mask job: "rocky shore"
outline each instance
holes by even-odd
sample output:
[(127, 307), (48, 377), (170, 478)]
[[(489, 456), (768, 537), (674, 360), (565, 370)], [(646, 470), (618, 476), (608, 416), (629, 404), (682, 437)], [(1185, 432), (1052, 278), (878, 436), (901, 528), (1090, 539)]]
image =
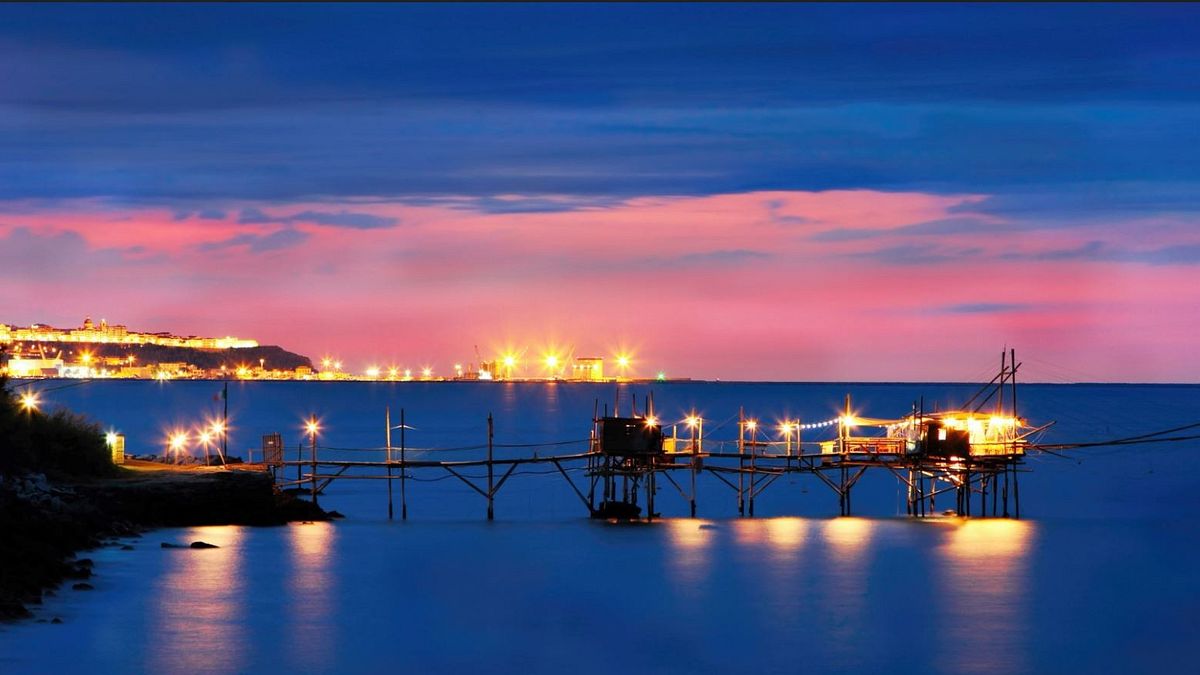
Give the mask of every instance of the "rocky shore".
[(44, 595), (70, 579), (82, 591), (93, 572), (91, 560), (76, 557), (78, 553), (113, 542), (114, 538), (138, 536), (149, 528), (231, 524), (269, 526), (294, 521), (326, 520), (330, 516), (310, 502), (292, 496), (275, 494), (269, 474), (249, 469), (228, 470), (204, 467), (184, 469), (134, 465), (116, 477), (52, 482), (39, 473), (10, 476), (0, 481), (0, 621), (30, 617), (28, 605), (40, 604)]

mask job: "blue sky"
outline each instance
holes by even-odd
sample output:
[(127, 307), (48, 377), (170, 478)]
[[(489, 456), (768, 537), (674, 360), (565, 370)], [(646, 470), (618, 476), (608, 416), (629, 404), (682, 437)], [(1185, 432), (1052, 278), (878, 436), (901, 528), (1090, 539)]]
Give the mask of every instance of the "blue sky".
[[(78, 262), (196, 268), (173, 288), (177, 295), (221, 285), (184, 256), (242, 253), (240, 264), (278, 270), (309, 263), (327, 233), (364, 246), (341, 254), (380, 265), (371, 251), (395, 246), (391, 265), (460, 254), (451, 243), (472, 240), (463, 219), (478, 217), (479, 241), (511, 232), (511, 265), (484, 279), (465, 267), (440, 300), (468, 306), (480, 287), (501, 278), (509, 295), (538, 297), (543, 282), (516, 278), (563, 265), (564, 284), (586, 263), (517, 256), (522, 234), (552, 214), (567, 247), (609, 231), (571, 215), (602, 212), (622, 223), (635, 212), (675, 221), (643, 200), (691, 199), (678, 204), (742, 204), (740, 195), (759, 195), (745, 219), (714, 218), (712, 236), (673, 257), (657, 250), (644, 257), (666, 270), (714, 264), (751, 275), (778, 263), (761, 281), (792, 279), (790, 264), (836, 259), (893, 266), (899, 275), (928, 274), (914, 287), (932, 295), (957, 265), (1001, 277), (1025, 269), (1046, 288), (1091, 287), (1095, 297), (1007, 295), (972, 286), (929, 307), (967, 307), (958, 342), (1000, 330), (999, 339), (1041, 340), (1064, 351), (1099, 324), (1085, 322), (1059, 334), (1046, 317), (1041, 332), (1004, 334), (997, 322), (1070, 306), (1091, 322), (1118, 310), (1132, 322), (1187, 314), (1189, 294), (1164, 307), (1160, 285), (1177, 284), (1200, 265), (1200, 123), (1200, 9), (1193, 5), (716, 4), (512, 5), (5, 5), (0, 8), (0, 233), (19, 259), (25, 246), (48, 268), (117, 299), (141, 289), (118, 275), (80, 277)], [(827, 206), (848, 207), (844, 191), (884, 204), (896, 194), (918, 219), (879, 226), (866, 210), (838, 219)], [(84, 299), (38, 315), (26, 289), (11, 285), (9, 321), (70, 318), (83, 311)], [(1152, 345), (1154, 378), (1178, 362), (1182, 333), (1200, 325), (1193, 315), (1184, 326), (1161, 326), (1170, 343)], [(1140, 291), (1110, 307), (1092, 279), (1129, 279)], [(179, 322), (165, 297), (143, 300), (145, 322)], [(690, 232), (683, 222), (645, 225), (667, 248)], [(764, 218), (779, 225), (758, 242), (725, 240), (728, 231), (753, 231)], [(340, 278), (347, 292), (381, 299), (396, 291)], [(727, 335), (714, 328), (692, 360), (711, 359)], [(231, 331), (263, 331), (250, 318), (225, 307)], [(1132, 334), (1103, 354), (1114, 360), (1140, 348)], [(72, 243), (60, 260), (49, 254), (65, 234)], [(881, 301), (857, 318), (865, 322), (885, 309)], [(350, 316), (333, 306), (322, 316), (344, 321)], [(685, 295), (665, 277), (666, 295)], [(906, 350), (924, 340), (915, 326)], [(145, 222), (140, 233), (115, 223)]]

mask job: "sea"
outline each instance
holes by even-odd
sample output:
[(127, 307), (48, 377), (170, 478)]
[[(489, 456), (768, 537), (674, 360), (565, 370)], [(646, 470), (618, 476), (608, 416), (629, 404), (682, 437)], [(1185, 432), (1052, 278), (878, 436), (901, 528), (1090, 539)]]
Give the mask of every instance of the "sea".
[[(486, 521), (486, 500), (465, 482), (438, 469), (413, 470), (403, 487), (408, 520), (401, 520), (400, 481), (392, 481), (393, 519), (389, 520), (387, 480), (336, 480), (321, 497), (321, 506), (344, 513), (345, 520), (271, 527), (202, 527), (156, 530), (129, 541), (134, 550), (109, 547), (83, 554), (95, 560), (94, 591), (58, 590), (29, 621), (0, 625), (0, 673), (383, 673), (774, 673), (819, 672), (949, 673), (1194, 672), (1200, 637), (1200, 471), (1200, 442), (1184, 441), (1031, 454), (1020, 477), (1021, 518), (906, 517), (904, 494), (894, 476), (871, 471), (854, 487), (853, 516), (839, 518), (837, 495), (812, 475), (784, 476), (758, 495), (754, 518), (738, 517), (735, 490), (704, 473), (700, 479), (694, 520), (681, 490), (660, 480), (653, 524), (621, 525), (591, 520), (567, 479), (549, 464), (515, 470), (495, 496), (495, 521)], [(662, 382), (651, 384), (444, 382), (230, 382), (190, 381), (36, 382), (44, 406), (65, 406), (126, 437), (126, 454), (162, 454), (170, 433), (196, 429), (230, 411), (229, 454), (260, 457), (263, 435), (280, 433), (287, 457), (310, 457), (303, 421), (317, 417), (319, 457), (376, 460), (402, 440), (410, 459), (476, 459), (484, 456), (490, 414), (497, 457), (567, 454), (584, 450), (594, 414), (653, 403), (668, 432), (693, 411), (704, 418), (707, 449), (736, 440), (738, 414), (758, 420), (765, 439), (783, 419), (815, 424), (838, 416), (848, 395), (856, 415), (884, 418), (960, 405), (979, 389), (975, 384)], [(1019, 414), (1044, 430), (1035, 437), (1042, 443), (1087, 443), (1135, 436), (1200, 422), (1200, 385), (1026, 384), (1019, 387)], [(220, 546), (209, 550), (163, 549), (160, 544), (201, 541)], [(805, 444), (828, 437), (828, 427), (802, 431)], [(572, 469), (566, 474), (586, 492), (586, 477)], [(482, 469), (461, 471), (479, 485)]]

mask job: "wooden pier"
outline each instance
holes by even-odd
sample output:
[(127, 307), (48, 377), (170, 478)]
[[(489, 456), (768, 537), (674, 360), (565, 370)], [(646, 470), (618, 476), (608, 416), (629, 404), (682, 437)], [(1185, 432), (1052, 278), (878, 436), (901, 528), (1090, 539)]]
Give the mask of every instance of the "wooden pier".
[[(787, 422), (779, 426), (783, 441), (763, 439), (757, 423), (739, 411), (737, 443), (704, 438), (703, 420), (694, 414), (667, 426), (655, 415), (653, 397), (647, 397), (645, 411), (638, 412), (634, 397), (627, 416), (596, 407), (587, 439), (536, 444), (495, 444), (493, 416), (487, 418), (486, 444), (472, 448), (486, 451), (485, 458), (450, 461), (408, 457), (404, 411), (400, 410), (400, 424), (393, 427), (390, 411), (385, 411), (386, 445), (382, 448), (341, 449), (381, 453), (381, 460), (351, 460), (319, 457), (317, 420), (308, 422), (309, 457), (285, 460), (281, 448), (263, 458), (275, 470), (279, 489), (304, 489), (315, 503), (326, 488), (336, 480), (386, 480), (388, 518), (394, 516), (394, 481), (399, 481), (401, 519), (408, 519), (407, 483), (418, 472), (438, 472), (461, 481), (486, 501), (486, 519), (494, 520), (496, 496), (522, 466), (553, 465), (591, 517), (624, 520), (659, 518), (655, 503), (662, 483), (669, 484), (688, 505), (692, 518), (698, 513), (698, 476), (709, 475), (735, 494), (738, 516), (754, 517), (756, 500), (783, 475), (810, 475), (837, 496), (839, 515), (851, 515), (853, 490), (868, 470), (887, 471), (904, 487), (907, 515), (921, 517), (947, 512), (963, 516), (1020, 517), (1019, 477), (1029, 445), (1027, 438), (1050, 425), (1032, 428), (1017, 416), (1016, 361), (1012, 352), (1002, 356), (1000, 372), (958, 410), (925, 412), (923, 403), (915, 403), (911, 412), (895, 420), (855, 416), (847, 395), (844, 413), (834, 419), (813, 423)], [(835, 429), (836, 437), (822, 441), (800, 441), (804, 429)], [(495, 449), (533, 449), (528, 457), (495, 458)], [(586, 446), (585, 451), (543, 455), (535, 450), (573, 445)], [(400, 447), (392, 446), (392, 430), (400, 430)], [(272, 435), (271, 447), (279, 447), (278, 435)], [(572, 479), (571, 472), (582, 472), (583, 480)], [(469, 475), (472, 470), (486, 470), (483, 476)]]

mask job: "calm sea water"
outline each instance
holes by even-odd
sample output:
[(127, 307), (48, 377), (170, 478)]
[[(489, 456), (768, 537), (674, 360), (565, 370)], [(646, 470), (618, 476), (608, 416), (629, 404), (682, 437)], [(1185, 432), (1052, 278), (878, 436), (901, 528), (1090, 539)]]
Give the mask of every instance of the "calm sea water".
[[(1175, 443), (1032, 458), (1021, 482), (1023, 520), (905, 519), (902, 491), (887, 474), (868, 475), (855, 490), (854, 518), (836, 518), (837, 497), (812, 476), (779, 480), (757, 502), (758, 519), (736, 519), (735, 492), (711, 479), (701, 481), (698, 520), (686, 519), (687, 504), (669, 484), (660, 485), (657, 505), (667, 518), (650, 526), (615, 526), (591, 521), (562, 477), (539, 468), (512, 477), (497, 496), (497, 522), (484, 522), (484, 500), (459, 481), (424, 471), (408, 484), (409, 522), (386, 521), (386, 485), (376, 480), (335, 483), (321, 503), (347, 514), (347, 521), (269, 528), (216, 527), (158, 531), (137, 542), (135, 551), (96, 550), (95, 592), (63, 590), (38, 615), (64, 618), (61, 625), (22, 623), (0, 627), (0, 672), (465, 672), (771, 672), (867, 670), (893, 672), (1123, 672), (1188, 669), (1200, 640), (1200, 575), (1196, 575), (1200, 481), (1187, 465), (1200, 443)], [(595, 401), (613, 406), (616, 385), (468, 384), (235, 383), (230, 385), (231, 451), (242, 456), (265, 433), (280, 431), (294, 454), (303, 417), (322, 418), (322, 455), (379, 458), (359, 449), (384, 445), (384, 406), (405, 411), (412, 457), (475, 458), (485, 437), (487, 413), (496, 415), (496, 443), (533, 444), (586, 438)], [(834, 416), (848, 392), (861, 415), (902, 415), (922, 395), (927, 408), (958, 403), (975, 391), (968, 385), (664, 383), (653, 387), (658, 412), (667, 420), (700, 410), (713, 441), (735, 437), (738, 406), (767, 424), (787, 417), (816, 422)], [(1057, 421), (1045, 441), (1086, 441), (1125, 436), (1200, 421), (1200, 387), (1195, 386), (1027, 385), (1020, 392), (1022, 413), (1035, 422)], [(42, 398), (85, 412), (128, 436), (129, 452), (159, 452), (166, 433), (216, 415), (219, 384), (200, 382), (107, 382), (47, 391)], [(158, 543), (201, 540), (222, 546), (211, 551), (163, 550)], [(577, 445), (502, 450), (512, 455), (574, 451)]]

